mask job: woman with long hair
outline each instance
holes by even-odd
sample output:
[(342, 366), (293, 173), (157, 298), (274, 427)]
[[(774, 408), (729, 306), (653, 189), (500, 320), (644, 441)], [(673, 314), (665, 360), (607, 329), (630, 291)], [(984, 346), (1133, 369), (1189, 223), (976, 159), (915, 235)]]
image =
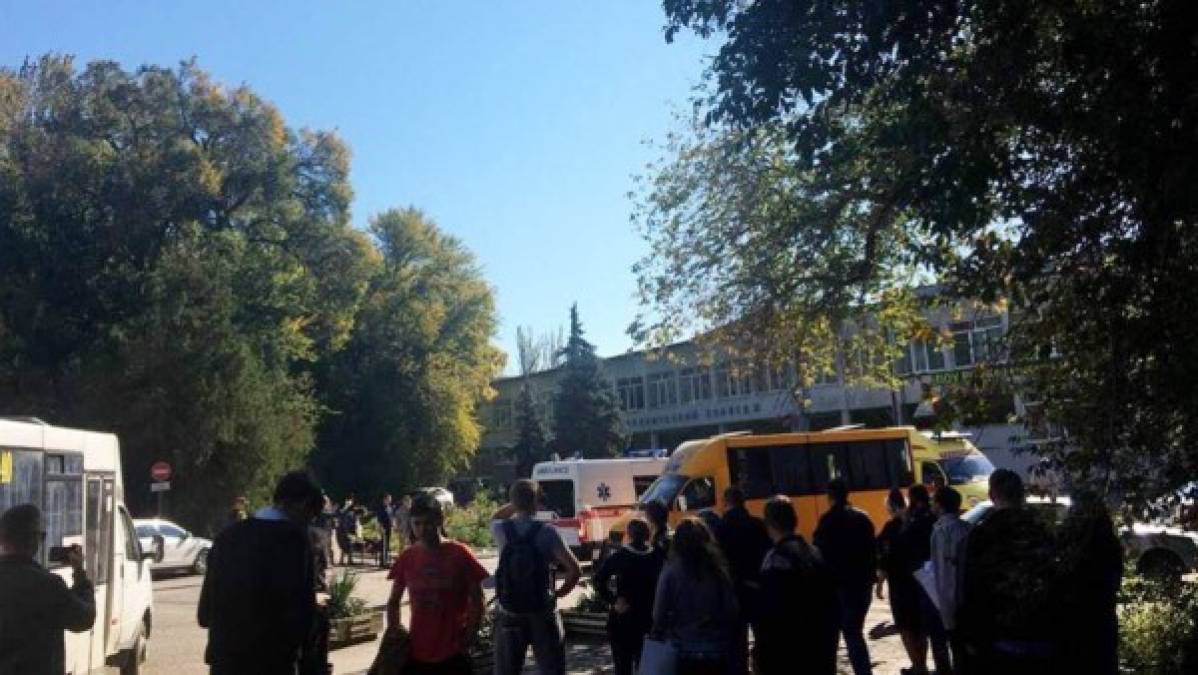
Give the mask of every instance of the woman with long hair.
[(708, 528), (698, 518), (687, 518), (680, 523), (674, 533), (668, 562), (658, 582), (653, 614), (653, 636), (670, 641), (678, 656), (677, 675), (725, 675), (737, 622), (738, 608), (726, 562), (718, 549)]

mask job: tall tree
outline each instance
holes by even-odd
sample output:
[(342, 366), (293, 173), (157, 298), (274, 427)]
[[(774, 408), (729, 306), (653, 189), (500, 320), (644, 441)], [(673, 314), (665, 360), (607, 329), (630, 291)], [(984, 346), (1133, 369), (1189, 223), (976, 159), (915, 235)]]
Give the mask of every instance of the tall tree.
[(44, 417), (55, 423), (116, 431), (121, 435), (128, 497), (133, 505), (149, 503), (148, 468), (154, 460), (169, 460), (175, 468), (173, 514), (198, 527), (219, 518), (232, 495), (245, 494), (261, 504), (280, 471), (305, 464), (318, 411), (308, 372), (316, 359), (346, 343), (365, 281), (361, 261), (365, 241), (349, 227), (348, 152), (334, 134), (289, 129), (278, 111), (245, 87), (223, 88), (190, 62), (173, 69), (148, 66), (129, 72), (112, 62), (96, 61), (77, 71), (70, 57), (45, 57), (15, 70), (0, 69), (0, 410)]
[(444, 234), (425, 214), (414, 208), (388, 210), (371, 219), (370, 231), (378, 252), (354, 333), (343, 350), (329, 358), (319, 370), (318, 385), (328, 414), (320, 428), (318, 450), (312, 461), (332, 490), (368, 492), (441, 484), (455, 471), (465, 467), (478, 445), (481, 431), (475, 415), (477, 404), (491, 394), (490, 382), (502, 365), (502, 354), (489, 344), (496, 325), (493, 292), (482, 278), (472, 254), (455, 238)]
[(532, 390), (531, 376), (543, 367), (551, 355), (545, 353), (548, 342), (545, 338), (537, 339), (531, 328), (517, 327), (517, 357), (521, 380), (520, 393), (516, 403), (517, 444), (512, 449), (518, 476), (529, 476), (535, 463), (545, 460), (548, 455), (547, 435), (542, 417)]
[(618, 454), (624, 443), (623, 424), (617, 401), (609, 383), (602, 378), (601, 366), (593, 345), (585, 340), (576, 304), (571, 307), (569, 337), (563, 350), (563, 370), (554, 404), (554, 434), (553, 447), (564, 455), (580, 452), (585, 457), (610, 457)]
[[(723, 41), (711, 64), (711, 90), (702, 105), (712, 129), (746, 133), (766, 125), (785, 133), (789, 163), (800, 173), (846, 177), (798, 201), (853, 204), (857, 213), (871, 214), (862, 228), (818, 218), (805, 227), (830, 227), (829, 241), (861, 235), (864, 243), (846, 263), (869, 279), (885, 279), (894, 245), (949, 283), (955, 294), (1010, 306), (1014, 320), (1012, 355), (1024, 364), (1018, 385), (1042, 400), (1038, 412), (1067, 431), (1068, 439), (1052, 448), (1077, 479), (1111, 484), (1139, 503), (1171, 493), (1198, 469), (1198, 410), (1188, 384), (1198, 375), (1198, 325), (1188, 319), (1189, 293), (1198, 281), (1198, 100), (1192, 94), (1198, 86), (1198, 5), (1184, 0), (1004, 1), (915, 0), (901, 3), (793, 0), (664, 0), (667, 40), (685, 28)], [(742, 315), (753, 319), (771, 297), (763, 290)]]

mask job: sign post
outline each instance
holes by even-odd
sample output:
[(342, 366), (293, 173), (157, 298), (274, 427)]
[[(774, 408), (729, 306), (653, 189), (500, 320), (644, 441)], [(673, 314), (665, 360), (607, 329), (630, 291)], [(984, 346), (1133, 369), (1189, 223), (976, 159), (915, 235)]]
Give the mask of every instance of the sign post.
[(157, 514), (160, 519), (163, 514), (163, 495), (170, 490), (170, 485), (169, 481), (172, 474), (171, 466), (166, 461), (157, 461), (152, 466), (150, 471), (153, 482), (150, 491), (157, 494)]

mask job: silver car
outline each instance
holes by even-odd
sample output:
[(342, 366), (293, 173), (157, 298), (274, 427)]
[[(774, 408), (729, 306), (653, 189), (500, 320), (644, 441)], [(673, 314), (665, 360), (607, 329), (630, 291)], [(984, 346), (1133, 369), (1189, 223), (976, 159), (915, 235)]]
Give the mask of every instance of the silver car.
[(134, 523), (137, 536), (144, 550), (155, 552), (152, 570), (159, 571), (188, 571), (203, 575), (206, 571), (209, 552), (212, 546), (211, 540), (195, 536), (174, 523), (160, 519), (135, 519)]

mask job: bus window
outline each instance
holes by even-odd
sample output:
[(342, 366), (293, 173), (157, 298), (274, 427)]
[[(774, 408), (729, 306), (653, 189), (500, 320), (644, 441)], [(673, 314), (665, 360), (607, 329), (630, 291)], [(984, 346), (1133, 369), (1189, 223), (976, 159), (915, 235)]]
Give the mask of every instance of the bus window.
[(776, 493), (774, 473), (772, 465), (771, 452), (776, 448), (764, 447), (749, 447), (745, 448), (728, 448), (730, 477), (732, 484), (739, 486), (744, 492), (746, 498), (751, 499), (767, 498)]
[(85, 553), (86, 567), (96, 585), (107, 583), (109, 579), (112, 536), (113, 510), (113, 482), (111, 478), (88, 477), (87, 482), (87, 511), (85, 515), (86, 535)]
[(43, 469), (43, 460), (41, 451), (33, 451), (0, 449), (0, 513), (16, 505), (25, 503), (42, 504)]
[(633, 477), (633, 485), (636, 498), (639, 500), (658, 478), (658, 475), (637, 475)]
[(661, 475), (649, 488), (641, 498), (642, 504), (652, 501), (657, 501), (667, 507), (671, 505), (686, 481), (686, 477), (680, 474), (670, 473)]
[(850, 472), (849, 486), (851, 490), (872, 490), (887, 489), (894, 484), (889, 476), (886, 453), (887, 449), (884, 441), (862, 441), (846, 443)]
[(813, 476), (813, 487), (820, 493), (824, 492), (829, 482), (836, 478), (848, 479), (849, 467), (846, 450), (843, 443), (815, 443), (810, 445), (810, 464)]
[(689, 482), (678, 497), (680, 511), (697, 511), (715, 506), (715, 489), (713, 480), (709, 477), (700, 477)]
[[(44, 547), (47, 551), (52, 547), (83, 543), (80, 537), (83, 533), (83, 505), (82, 458), (77, 455), (45, 455), (45, 487), (44, 520), (46, 535)], [(56, 563), (60, 567), (66, 563)]]
[(938, 478), (941, 484), (947, 484), (946, 478), (939, 464), (935, 462), (923, 462), (921, 465), (921, 482), (925, 485), (930, 486), (936, 483)]

